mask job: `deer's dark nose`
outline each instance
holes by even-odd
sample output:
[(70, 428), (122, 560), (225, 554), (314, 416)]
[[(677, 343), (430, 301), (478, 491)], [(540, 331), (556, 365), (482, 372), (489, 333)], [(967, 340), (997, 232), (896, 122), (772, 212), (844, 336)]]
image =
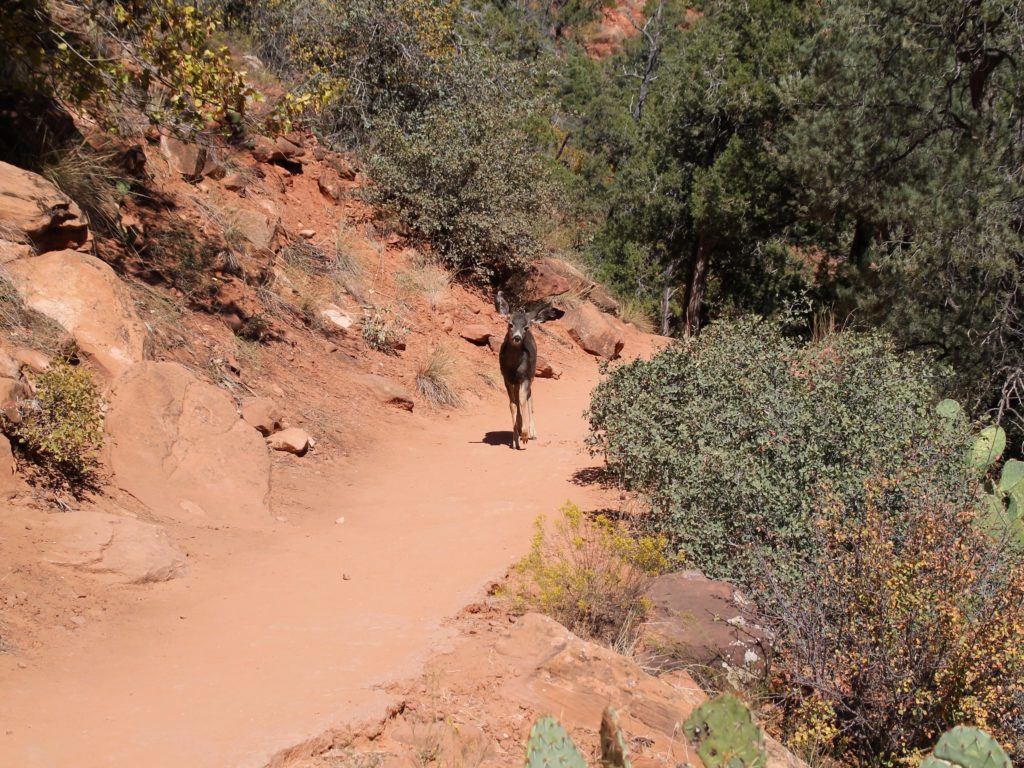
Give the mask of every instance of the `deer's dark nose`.
[(522, 335), (520, 334), (513, 334), (512, 338), (514, 342), (519, 343), (522, 341)]

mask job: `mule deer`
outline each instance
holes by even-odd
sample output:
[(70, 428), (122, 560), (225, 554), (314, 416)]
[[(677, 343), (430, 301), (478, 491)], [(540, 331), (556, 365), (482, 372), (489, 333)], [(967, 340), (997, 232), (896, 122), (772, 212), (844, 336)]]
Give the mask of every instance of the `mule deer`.
[[(511, 415), (513, 420), (512, 445), (513, 449), (520, 449), (520, 440), (524, 444), (537, 437), (533, 410), (532, 387), (536, 369), (537, 349), (530, 327), (533, 323), (541, 323), (561, 317), (565, 312), (548, 305), (542, 305), (529, 311), (510, 312), (509, 305), (499, 290), (494, 298), (497, 312), (508, 319), (508, 328), (499, 353), (500, 368), (508, 396)], [(525, 408), (528, 425), (524, 417)]]

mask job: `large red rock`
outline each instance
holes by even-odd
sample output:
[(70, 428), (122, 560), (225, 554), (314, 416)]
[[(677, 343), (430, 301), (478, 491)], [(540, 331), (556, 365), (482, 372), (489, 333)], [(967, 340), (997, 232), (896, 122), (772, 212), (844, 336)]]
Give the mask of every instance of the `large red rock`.
[(704, 666), (720, 666), (724, 661), (734, 668), (753, 672), (763, 667), (765, 651), (762, 645), (768, 640), (754, 605), (731, 583), (706, 578), (700, 571), (681, 571), (660, 576), (653, 580), (645, 593), (650, 609), (644, 632), (644, 644), (647, 650), (640, 656), (655, 657), (667, 648), (672, 650), (673, 657), (686, 664), (698, 664)]
[(300, 456), (304, 456), (314, 442), (308, 433), (298, 427), (290, 427), (267, 437), (267, 444), (272, 450), (285, 452)]
[(79, 247), (87, 241), (89, 235), (87, 222), (77, 204), (69, 198), (43, 177), (0, 161), (0, 239), (15, 243), (31, 244), (40, 252)]
[(162, 582), (185, 575), (188, 569), (186, 557), (170, 538), (162, 527), (126, 515), (94, 510), (77, 510), (69, 513), (57, 513), (49, 515), (44, 522), (44, 556), (50, 562), (68, 566), (94, 573), (112, 574), (117, 581), (132, 583)]
[(246, 208), (237, 208), (231, 215), (231, 223), (241, 236), (259, 250), (266, 250), (271, 248), (280, 227), (280, 217), (272, 217), (260, 212)]
[(331, 168), (327, 168), (323, 170), (318, 178), (318, 186), (321, 193), (337, 203), (343, 196), (343, 190), (339, 174)]
[(245, 422), (253, 427), (265, 437), (277, 432), (286, 427), (286, 424), (283, 413), (279, 407), (272, 399), (265, 397), (251, 397), (243, 400), (241, 406), (241, 415)]
[[(510, 624), (507, 620), (473, 624), (473, 633), (431, 661), (424, 678), (403, 693), (403, 707), (390, 714), (373, 733), (373, 749), (396, 755), (394, 766), (403, 765), (403, 757), (414, 758), (428, 747), (441, 754), (438, 764), (455, 766), (472, 745), (472, 753), (498, 755), (494, 765), (513, 765), (516, 758), (520, 764), (530, 728), (540, 715), (553, 714), (568, 731), (583, 755), (599, 753), (599, 728), (606, 706), (616, 710), (635, 768), (684, 765), (703, 766), (680, 726), (707, 697), (688, 673), (681, 670), (653, 677), (632, 659), (604, 645), (582, 640), (548, 617), (528, 613)], [(473, 741), (455, 740), (446, 743), (441, 732), (430, 733), (422, 720), (424, 711), (435, 712), (432, 692), (444, 689), (449, 707), (441, 712), (457, 717), (469, 712), (472, 717), (462, 719)], [(766, 734), (766, 768), (806, 768), (805, 764)], [(361, 747), (351, 740), (338, 744), (353, 747), (346, 754)]]
[(51, 363), (51, 358), (43, 352), (25, 347), (17, 347), (12, 352), (12, 356), (20, 368), (22, 365), (35, 373), (40, 374), (46, 371), (49, 367)]
[(11, 378), (17, 378), (20, 373), (20, 365), (6, 349), (0, 347), (0, 377)]
[(57, 322), (74, 338), (81, 353), (110, 378), (115, 378), (143, 358), (145, 331), (124, 285), (108, 265), (88, 254), (65, 250), (49, 253), (10, 264), (7, 269), (12, 282), (27, 306)]
[(601, 313), (593, 304), (585, 303), (566, 313), (563, 321), (571, 337), (587, 352), (611, 360), (617, 358), (625, 345), (623, 329), (610, 317)]
[(213, 148), (207, 148), (204, 154), (203, 148), (196, 144), (183, 142), (171, 136), (163, 135), (160, 140), (160, 147), (171, 169), (188, 178), (194, 178), (206, 175), (223, 178), (224, 166), (217, 162)]
[(531, 299), (538, 300), (548, 299), (569, 292), (574, 284), (564, 270), (565, 263), (557, 259), (546, 257), (537, 261), (533, 266), (528, 283), (528, 294)]
[(200, 525), (216, 526), (227, 523), (240, 526), (260, 521), (269, 515), (269, 460), (263, 439), (237, 415), (234, 402), (226, 392), (195, 377), (190, 371), (175, 363), (140, 362), (117, 381), (111, 396), (107, 419), (109, 463), (114, 483), (148, 505), (159, 516)]
[(484, 346), (488, 344), (489, 338), (494, 335), (493, 329), (488, 326), (480, 324), (465, 325), (458, 334), (464, 339), (478, 346)]
[(595, 283), (591, 289), (588, 296), (589, 300), (604, 312), (614, 315), (617, 315), (619, 311), (619, 302), (601, 285)]
[(0, 434), (0, 499), (9, 499), (19, 491), (19, 483), (16, 474), (17, 465), (15, 460), (10, 442), (6, 436)]
[(554, 366), (543, 357), (538, 355), (535, 368), (535, 377), (540, 378), (560, 379), (562, 371)]
[(400, 384), (388, 378), (375, 374), (362, 374), (355, 377), (357, 381), (364, 385), (377, 400), (382, 403), (396, 406), (405, 410), (412, 411), (414, 406), (412, 395)]

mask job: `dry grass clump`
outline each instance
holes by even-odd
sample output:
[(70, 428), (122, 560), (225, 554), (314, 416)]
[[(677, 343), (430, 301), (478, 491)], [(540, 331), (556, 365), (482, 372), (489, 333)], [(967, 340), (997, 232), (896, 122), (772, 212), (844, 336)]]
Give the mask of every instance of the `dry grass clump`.
[(439, 265), (422, 259), (394, 277), (395, 281), (396, 292), (400, 298), (408, 297), (414, 295), (422, 295), (428, 303), (432, 311), (436, 311), (439, 306), (447, 296), (452, 280), (452, 273)]
[(53, 152), (44, 160), (42, 174), (78, 205), (85, 214), (92, 230), (114, 238), (120, 234), (120, 200), (131, 191), (129, 183), (116, 169), (114, 153), (93, 149), (84, 143)]
[(654, 334), (656, 331), (656, 325), (654, 320), (641, 303), (635, 300), (627, 300), (620, 303), (619, 316), (622, 321), (632, 325), (642, 332), (648, 334)]
[(439, 346), (434, 348), (427, 360), (423, 363), (417, 373), (416, 380), (418, 390), (429, 401), (437, 405), (449, 407), (457, 407), (461, 405), (462, 399), (452, 386), (452, 378), (455, 366), (455, 358), (449, 349), (443, 346)]
[(652, 577), (672, 570), (678, 563), (678, 557), (668, 555), (668, 540), (661, 536), (634, 536), (625, 524), (604, 516), (588, 517), (574, 504), (567, 502), (552, 522), (538, 517), (530, 553), (515, 566), (508, 590), (515, 606), (522, 610), (534, 610), (547, 614), (577, 634), (608, 644), (623, 651), (633, 646), (649, 609), (644, 593)]

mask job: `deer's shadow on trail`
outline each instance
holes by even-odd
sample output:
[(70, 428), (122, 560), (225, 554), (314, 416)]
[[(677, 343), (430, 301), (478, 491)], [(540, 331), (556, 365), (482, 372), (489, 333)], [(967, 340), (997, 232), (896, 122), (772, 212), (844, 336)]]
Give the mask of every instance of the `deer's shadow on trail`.
[(492, 431), (486, 432), (482, 439), (478, 442), (492, 446), (503, 446), (508, 447), (512, 445), (512, 430), (505, 430), (503, 431)]

